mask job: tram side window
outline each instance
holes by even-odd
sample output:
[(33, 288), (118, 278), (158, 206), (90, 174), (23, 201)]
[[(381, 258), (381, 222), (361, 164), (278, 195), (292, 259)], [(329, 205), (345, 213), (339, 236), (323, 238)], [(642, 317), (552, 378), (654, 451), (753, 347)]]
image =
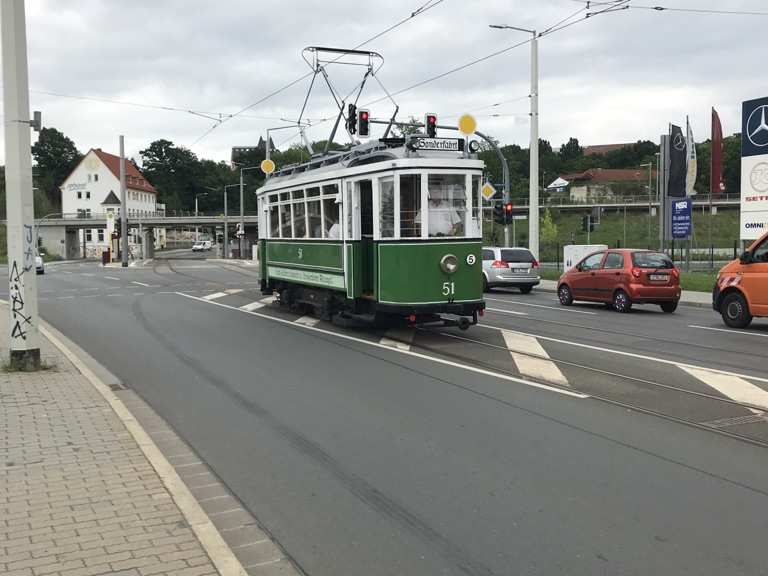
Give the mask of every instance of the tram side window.
[(307, 198), (307, 207), (308, 223), (307, 238), (322, 238), (322, 222), (320, 197), (314, 198)]
[(421, 236), (421, 222), (420, 218), (421, 200), (421, 176), (417, 174), (400, 175), (400, 237), (404, 238)]
[(482, 203), (480, 191), (481, 187), (481, 175), (472, 175), (472, 224), (473, 228), (468, 235), (475, 236), (481, 236), (482, 216), (482, 211), (481, 209)]
[(464, 174), (429, 174), (428, 179), (428, 229), (430, 237), (449, 236), (464, 236), (466, 209), (466, 179)]
[(354, 229), (353, 225), (354, 221), (354, 214), (355, 208), (353, 200), (354, 199), (353, 186), (351, 182), (347, 182), (347, 186), (345, 198), (346, 210), (346, 239), (354, 239)]
[(304, 200), (304, 190), (292, 192), (293, 200), (293, 238), (306, 238), (306, 212)]
[(290, 204), (280, 204), (279, 206), (280, 224), (281, 238), (292, 238), (292, 227), (291, 225), (292, 221), (291, 208)]
[(394, 226), (395, 222), (394, 215), (394, 180), (391, 176), (379, 179), (379, 204), (380, 226), (380, 238), (394, 238)]
[(280, 236), (279, 218), (277, 205), (270, 205), (269, 210), (269, 218), (270, 234), (270, 238), (279, 238)]

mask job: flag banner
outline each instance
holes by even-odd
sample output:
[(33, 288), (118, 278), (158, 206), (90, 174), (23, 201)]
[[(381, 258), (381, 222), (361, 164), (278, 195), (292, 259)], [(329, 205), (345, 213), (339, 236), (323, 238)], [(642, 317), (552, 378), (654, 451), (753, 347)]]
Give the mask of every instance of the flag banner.
[(712, 110), (711, 153), (710, 190), (710, 194), (714, 196), (725, 192), (725, 186), (723, 178), (722, 157), (723, 159), (723, 135), (721, 122), (718, 113), (713, 107)]
[(740, 236), (742, 240), (754, 240), (763, 235), (768, 229), (768, 97), (744, 102), (742, 108), (742, 147), (741, 176), (741, 232)]
[(692, 196), (696, 194), (695, 190), (695, 186), (697, 175), (697, 156), (695, 143), (692, 131), (688, 117), (686, 117), (687, 131), (686, 141), (687, 149), (687, 161), (686, 184), (686, 196)]
[(686, 197), (687, 155), (686, 144), (686, 140), (681, 128), (675, 125), (671, 125), (670, 134), (670, 162), (668, 172), (668, 178), (667, 195), (671, 198), (682, 198)]

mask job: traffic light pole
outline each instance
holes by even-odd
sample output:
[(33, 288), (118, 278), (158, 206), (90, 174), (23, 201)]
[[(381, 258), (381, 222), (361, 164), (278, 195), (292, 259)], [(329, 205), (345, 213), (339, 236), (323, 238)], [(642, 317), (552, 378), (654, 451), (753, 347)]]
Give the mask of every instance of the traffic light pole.
[(119, 139), (120, 161), (119, 167), (120, 183), (121, 219), (121, 261), (121, 267), (128, 267), (129, 240), (127, 231), (128, 227), (127, 192), (126, 181), (126, 174), (124, 148), (124, 136), (120, 135)]
[(28, 371), (40, 369), (40, 353), (38, 319), (38, 305), (35, 266), (36, 249), (34, 227), (33, 184), (32, 180), (28, 72), (24, 0), (4, 0), (0, 3), (2, 46), (2, 63), (5, 149), (5, 164), (7, 230), (9, 342), (11, 368)]

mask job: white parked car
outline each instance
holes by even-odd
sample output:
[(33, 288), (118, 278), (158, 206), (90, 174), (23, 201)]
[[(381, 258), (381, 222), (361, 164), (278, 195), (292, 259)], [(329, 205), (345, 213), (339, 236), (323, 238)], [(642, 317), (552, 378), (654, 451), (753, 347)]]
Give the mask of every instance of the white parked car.
[(45, 272), (44, 267), (44, 263), (42, 258), (39, 254), (35, 257), (36, 273), (39, 274), (44, 274)]

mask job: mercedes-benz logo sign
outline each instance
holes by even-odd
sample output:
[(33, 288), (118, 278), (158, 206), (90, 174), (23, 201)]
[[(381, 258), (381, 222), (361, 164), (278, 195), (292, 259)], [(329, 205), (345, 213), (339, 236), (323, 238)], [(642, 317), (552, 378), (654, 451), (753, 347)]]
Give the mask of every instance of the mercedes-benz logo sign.
[(764, 193), (768, 192), (768, 163), (764, 162), (760, 162), (754, 166), (750, 174), (750, 182), (752, 189), (759, 193)]
[(682, 134), (677, 133), (679, 134), (676, 134), (673, 140), (673, 145), (676, 150), (683, 150), (686, 148), (686, 144), (685, 139)]
[(768, 105), (762, 105), (753, 110), (748, 119), (746, 127), (748, 138), (753, 145), (757, 147), (764, 147), (768, 146)]

